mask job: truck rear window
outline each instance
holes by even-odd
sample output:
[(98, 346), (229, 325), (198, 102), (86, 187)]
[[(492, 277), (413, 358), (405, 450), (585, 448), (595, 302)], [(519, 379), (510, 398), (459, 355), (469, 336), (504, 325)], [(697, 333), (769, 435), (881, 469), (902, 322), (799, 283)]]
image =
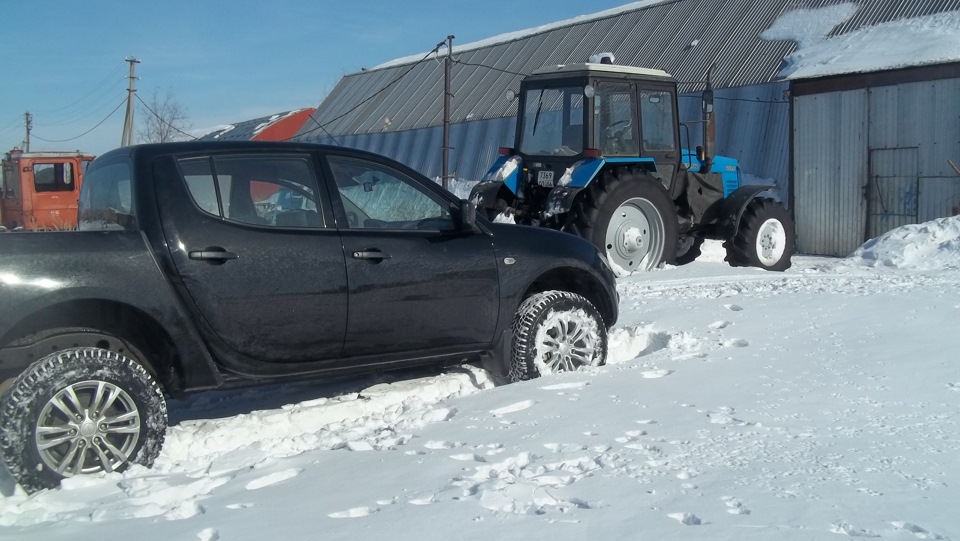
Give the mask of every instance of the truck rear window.
[(119, 156), (104, 162), (94, 161), (87, 170), (81, 189), (79, 203), (78, 230), (122, 230), (137, 229), (136, 213), (133, 204), (130, 162), (127, 157)]

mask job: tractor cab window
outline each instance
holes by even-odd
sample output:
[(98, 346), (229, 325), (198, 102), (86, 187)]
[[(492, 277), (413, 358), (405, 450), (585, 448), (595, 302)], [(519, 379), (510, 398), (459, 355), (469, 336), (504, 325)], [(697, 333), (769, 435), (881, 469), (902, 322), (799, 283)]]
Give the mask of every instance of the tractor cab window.
[(634, 120), (637, 115), (631, 85), (620, 83), (604, 83), (598, 85), (594, 102), (594, 146), (605, 156), (638, 156), (639, 150), (635, 134), (636, 128)]
[(35, 187), (36, 192), (74, 191), (75, 187), (73, 165), (70, 163), (35, 163), (33, 166), (33, 171)]
[(640, 91), (640, 103), (642, 118), (643, 148), (647, 151), (664, 151), (675, 150), (675, 135), (673, 101), (672, 96), (669, 92), (661, 91), (645, 91)]
[(584, 98), (582, 85), (577, 86), (552, 88), (527, 88), (522, 98), (523, 115), (520, 120), (522, 124), (521, 140), (519, 146), (520, 152), (528, 155), (547, 156), (575, 156), (583, 151), (584, 118), (583, 109)]

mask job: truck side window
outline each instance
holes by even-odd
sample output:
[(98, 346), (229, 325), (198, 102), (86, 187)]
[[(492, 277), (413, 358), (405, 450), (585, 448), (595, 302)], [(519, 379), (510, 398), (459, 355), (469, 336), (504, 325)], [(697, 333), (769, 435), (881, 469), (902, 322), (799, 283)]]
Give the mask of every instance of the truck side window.
[(673, 101), (671, 93), (660, 91), (640, 91), (640, 97), (642, 120), (643, 141), (644, 149), (653, 151), (664, 150), (675, 150)]
[(72, 191), (75, 189), (73, 165), (69, 163), (34, 163), (33, 168), (35, 191), (39, 192)]
[(283, 227), (320, 227), (322, 222), (319, 214), (316, 183), (309, 156), (283, 156), (245, 155), (239, 154), (196, 158), (179, 159), (180, 169), (194, 202), (203, 211), (228, 220), (253, 225)]
[(455, 224), (449, 212), (449, 204), (438, 200), (414, 180), (399, 172), (373, 162), (354, 158), (330, 156), (329, 162), (345, 211), (349, 229), (368, 229), (372, 228), (387, 229), (450, 230), (455, 229)]
[(130, 165), (127, 157), (119, 157), (106, 162), (94, 162), (89, 168), (80, 192), (78, 215), (78, 230), (86, 230), (137, 229), (136, 212), (133, 204)]

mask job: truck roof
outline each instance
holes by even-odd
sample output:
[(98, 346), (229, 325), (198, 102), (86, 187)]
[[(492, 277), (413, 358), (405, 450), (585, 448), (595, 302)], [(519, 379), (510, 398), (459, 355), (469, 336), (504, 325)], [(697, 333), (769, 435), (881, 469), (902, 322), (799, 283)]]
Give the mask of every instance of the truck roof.
[(77, 157), (94, 159), (96, 155), (84, 153), (79, 151), (52, 151), (30, 152), (22, 152), (12, 151), (8, 153), (9, 158), (27, 158), (32, 159)]
[(644, 77), (662, 79), (672, 79), (671, 75), (663, 70), (611, 64), (589, 63), (578, 63), (576, 64), (567, 64), (547, 66), (534, 71), (531, 75), (552, 75), (564, 73), (578, 73), (585, 72), (590, 75), (621, 74), (640, 76)]

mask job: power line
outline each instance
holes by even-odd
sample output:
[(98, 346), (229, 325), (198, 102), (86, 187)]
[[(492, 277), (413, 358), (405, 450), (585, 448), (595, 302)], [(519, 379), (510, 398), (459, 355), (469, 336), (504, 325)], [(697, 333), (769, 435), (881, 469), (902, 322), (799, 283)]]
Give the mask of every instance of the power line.
[(188, 137), (194, 140), (198, 139), (197, 137), (185, 132), (184, 132), (169, 122), (168, 122), (146, 104), (138, 94), (134, 94), (137, 100), (152, 114), (162, 123), (179, 133)]
[(465, 62), (458, 59), (453, 61), (456, 63), (469, 66), (482, 67), (495, 71), (518, 76), (525, 77), (527, 74), (512, 71), (494, 67), (489, 65)]
[(288, 141), (296, 138), (300, 141), (306, 135), (322, 129), (329, 134), (325, 129), (325, 127), (343, 118), (374, 98), (401, 80), (417, 66), (423, 62), (433, 54), (438, 52), (440, 48), (446, 45), (445, 40), (436, 45), (433, 49), (424, 55), (421, 59), (414, 63), (405, 71), (376, 92), (336, 117), (321, 124), (315, 120), (313, 121), (318, 124), (318, 127), (286, 139)]
[[(758, 99), (736, 98), (729, 98), (714, 96), (713, 100), (720, 101), (733, 101), (753, 103), (772, 104), (789, 104), (789, 101), (781, 100), (762, 100)], [(698, 96), (686, 95), (680, 95), (681, 98), (694, 99), (702, 99)]]
[(52, 115), (73, 107), (83, 101), (88, 97), (104, 88), (111, 78), (113, 78), (123, 65), (122, 61), (116, 65), (110, 73), (97, 83), (89, 90), (68, 104), (53, 110), (40, 110), (39, 112), (48, 115)]
[(51, 140), (43, 138), (32, 133), (31, 136), (42, 141), (50, 143), (57, 143), (68, 142), (77, 139), (86, 135), (93, 131), (101, 125), (115, 113), (121, 107), (125, 104), (125, 101), (121, 101), (111, 113), (110, 113), (93, 127), (85, 132), (75, 137), (59, 140)]
[[(343, 146), (339, 141), (339, 140), (314, 118), (312, 113), (309, 118), (325, 133), (335, 142), (337, 146)], [(310, 132), (304, 132), (307, 133), (312, 133)]]

